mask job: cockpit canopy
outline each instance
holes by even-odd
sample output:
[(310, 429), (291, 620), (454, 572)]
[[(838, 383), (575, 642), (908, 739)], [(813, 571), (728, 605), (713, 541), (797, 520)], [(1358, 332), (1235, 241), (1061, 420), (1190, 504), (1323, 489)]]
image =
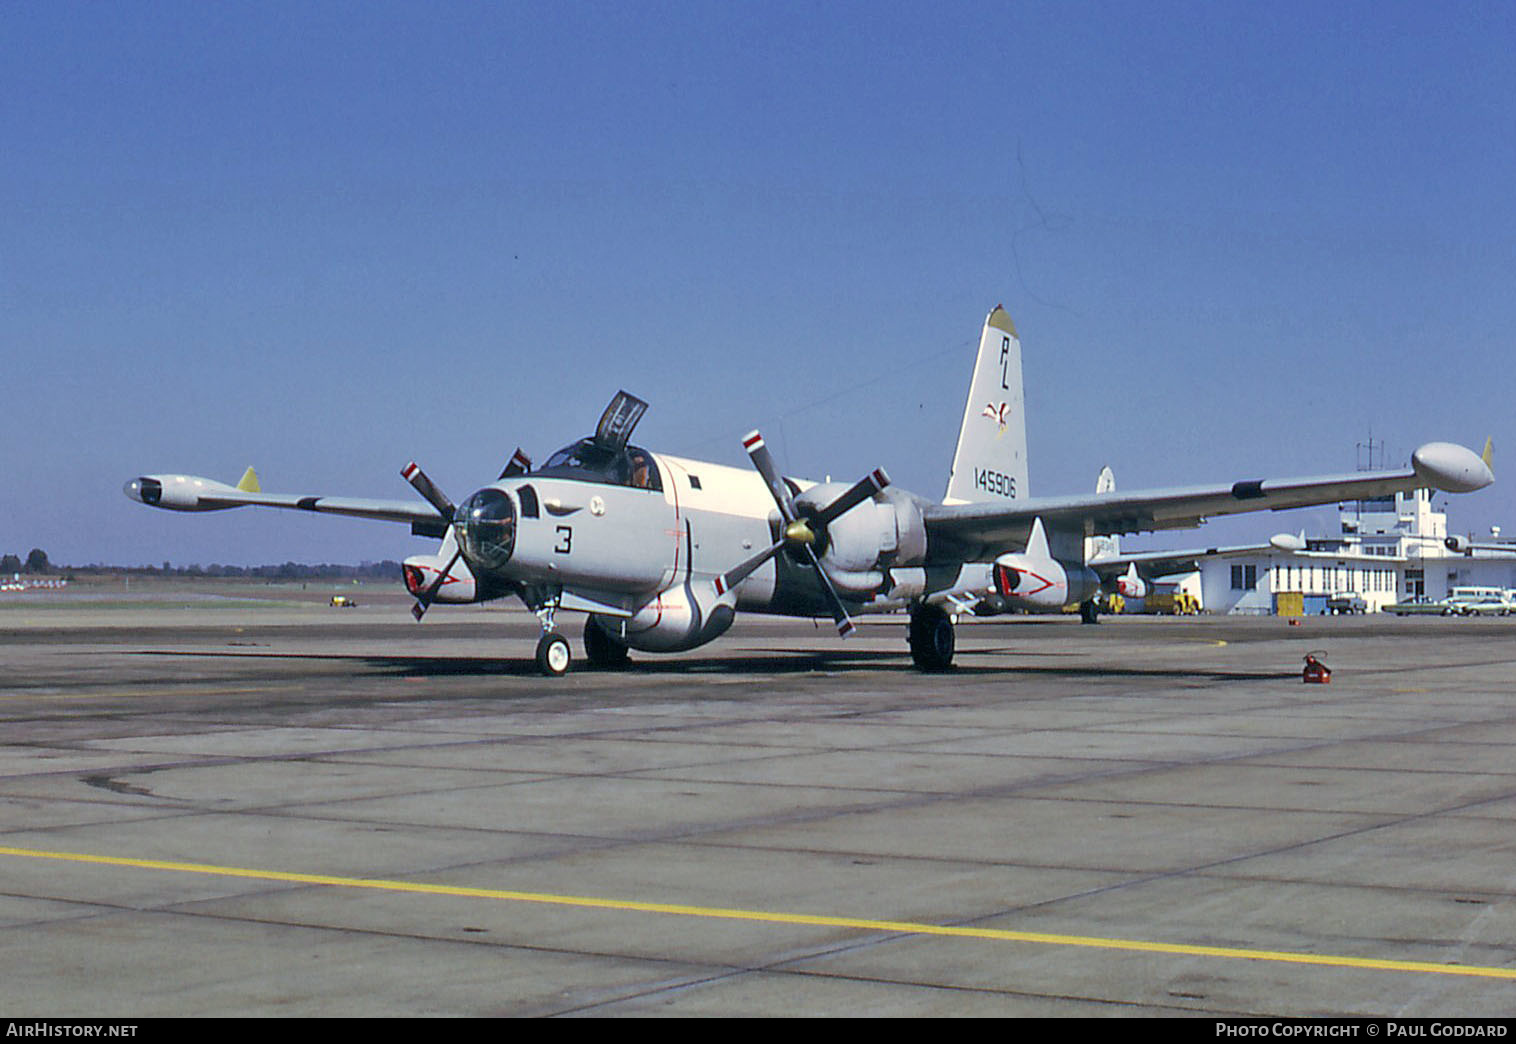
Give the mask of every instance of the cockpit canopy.
[(531, 472), (532, 476), (565, 478), (658, 491), (662, 490), (661, 478), (652, 454), (636, 445), (613, 450), (587, 437), (552, 454), (544, 466)]

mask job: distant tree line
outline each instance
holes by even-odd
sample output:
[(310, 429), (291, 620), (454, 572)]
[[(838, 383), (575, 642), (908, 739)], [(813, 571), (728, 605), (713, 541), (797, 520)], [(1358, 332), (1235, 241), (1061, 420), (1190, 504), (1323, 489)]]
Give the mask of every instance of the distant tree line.
[(46, 552), (38, 548), (33, 548), (28, 554), (24, 563), (14, 554), (6, 554), (0, 557), (0, 574), (29, 573), (47, 573), (54, 572), (55, 568), (50, 563)]
[(378, 562), (365, 562), (359, 565), (285, 563), (276, 565), (242, 566), (216, 564), (175, 567), (166, 561), (160, 569), (151, 566), (121, 570), (125, 572), (188, 577), (218, 577), (272, 579), (346, 579), (350, 578), (396, 580), (403, 578), (401, 564), (391, 559)]
[(242, 566), (220, 564), (176, 566), (166, 561), (160, 566), (146, 566), (136, 567), (93, 564), (85, 566), (57, 566), (50, 563), (47, 554), (40, 549), (32, 549), (24, 562), (14, 554), (0, 555), (0, 574), (23, 573), (96, 573), (188, 577), (276, 579), (365, 579), (398, 580), (402, 578), (401, 563), (394, 561), (364, 562), (358, 565), (284, 563), (276, 565)]

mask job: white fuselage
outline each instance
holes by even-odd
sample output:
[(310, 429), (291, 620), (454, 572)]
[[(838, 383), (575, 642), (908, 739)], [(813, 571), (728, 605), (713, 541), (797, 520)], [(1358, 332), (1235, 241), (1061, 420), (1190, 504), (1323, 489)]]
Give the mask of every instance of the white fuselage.
[[(536, 496), (537, 514), (524, 510), (518, 520), (513, 554), (498, 575), (511, 583), (562, 588), (562, 607), (619, 616), (638, 613), (684, 585), (711, 584), (734, 566), (771, 545), (778, 537), (781, 518), (761, 477), (751, 470), (664, 454), (653, 454), (662, 483), (659, 490), (532, 474), (502, 480), (493, 487), (510, 494), (520, 509), (525, 486)], [(902, 550), (913, 552), (909, 535), (902, 541), (895, 502), (883, 497), (861, 503), (832, 523), (831, 542), (822, 556), (823, 565), (852, 611), (877, 612), (896, 610), (929, 593), (921, 560), (925, 543), (917, 537), (913, 564), (899, 564)], [(737, 584), (730, 604), (739, 611), (822, 617), (829, 612), (809, 567), (781, 553)], [(824, 491), (830, 487), (796, 480), (801, 501), (809, 490)], [(958, 585), (958, 570), (952, 571), (938, 587), (949, 591)], [(987, 567), (974, 571), (987, 579)]]

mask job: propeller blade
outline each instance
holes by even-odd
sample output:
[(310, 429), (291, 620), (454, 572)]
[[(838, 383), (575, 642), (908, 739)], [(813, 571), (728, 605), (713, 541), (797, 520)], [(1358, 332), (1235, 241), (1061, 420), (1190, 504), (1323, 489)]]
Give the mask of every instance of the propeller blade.
[(782, 539), (741, 563), (716, 579), (716, 594), (720, 595), (731, 589), (744, 580), (781, 550), (785, 545), (786, 541)]
[(788, 485), (779, 474), (760, 431), (754, 430), (742, 439), (744, 447), (775, 500), (785, 524), (781, 540), (772, 547), (743, 563), (721, 579), (741, 573), (738, 580), (749, 574), (787, 543), (803, 549), (812, 566), (841, 638), (849, 637), (855, 629), (843, 603), (814, 549), (815, 530), (889, 485), (889, 479), (882, 469), (878, 469), (845, 492), (813, 518), (803, 519), (799, 517)]
[(824, 528), (837, 518), (862, 502), (886, 488), (891, 483), (888, 476), (881, 467), (856, 483), (841, 495), (809, 519), (813, 528)]
[(754, 430), (743, 438), (743, 444), (751, 460), (763, 479), (776, 502), (786, 525), (795, 522), (797, 518), (791, 493), (788, 486), (779, 474), (760, 431)]
[(841, 638), (849, 638), (854, 632), (855, 628), (838, 593), (824, 570), (818, 557), (810, 545), (803, 545), (807, 556), (815, 569), (817, 578), (829, 603), (837, 630)]
[(456, 507), (449, 499), (429, 478), (413, 460), (401, 472), (402, 476), (436, 509), (446, 522), (452, 522), (456, 512)]
[(416, 621), (420, 622), (443, 584), (461, 557), (462, 553), (459, 549), (433, 582), (418, 598), (412, 609), (412, 614)]
[(532, 465), (531, 458), (526, 455), (522, 449), (518, 446), (507, 464), (498, 477), (496, 481), (530, 472)]

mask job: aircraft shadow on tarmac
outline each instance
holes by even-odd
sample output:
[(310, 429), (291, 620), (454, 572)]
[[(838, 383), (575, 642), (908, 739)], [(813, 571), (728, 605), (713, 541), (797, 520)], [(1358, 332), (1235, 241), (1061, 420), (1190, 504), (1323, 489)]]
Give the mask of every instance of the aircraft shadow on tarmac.
[[(858, 650), (815, 651), (776, 648), (716, 656), (669, 659), (635, 659), (623, 668), (599, 668), (586, 664), (578, 670), (593, 677), (669, 675), (760, 675), (884, 671), (901, 674), (921, 674), (905, 655), (890, 651)], [(484, 676), (541, 677), (534, 661), (529, 658), (497, 657), (298, 653), (250, 651), (142, 651), (141, 655), (340, 662), (366, 665), (377, 672), (404, 677)], [(1208, 670), (1191, 667), (1157, 668), (1114, 667), (1100, 664), (1077, 666), (963, 662), (987, 655), (1016, 656), (1014, 648), (961, 652), (959, 661), (948, 671), (920, 676), (924, 680), (971, 676), (975, 677), (1033, 675), (1092, 679), (1130, 677), (1225, 682), (1299, 679), (1299, 671)]]

